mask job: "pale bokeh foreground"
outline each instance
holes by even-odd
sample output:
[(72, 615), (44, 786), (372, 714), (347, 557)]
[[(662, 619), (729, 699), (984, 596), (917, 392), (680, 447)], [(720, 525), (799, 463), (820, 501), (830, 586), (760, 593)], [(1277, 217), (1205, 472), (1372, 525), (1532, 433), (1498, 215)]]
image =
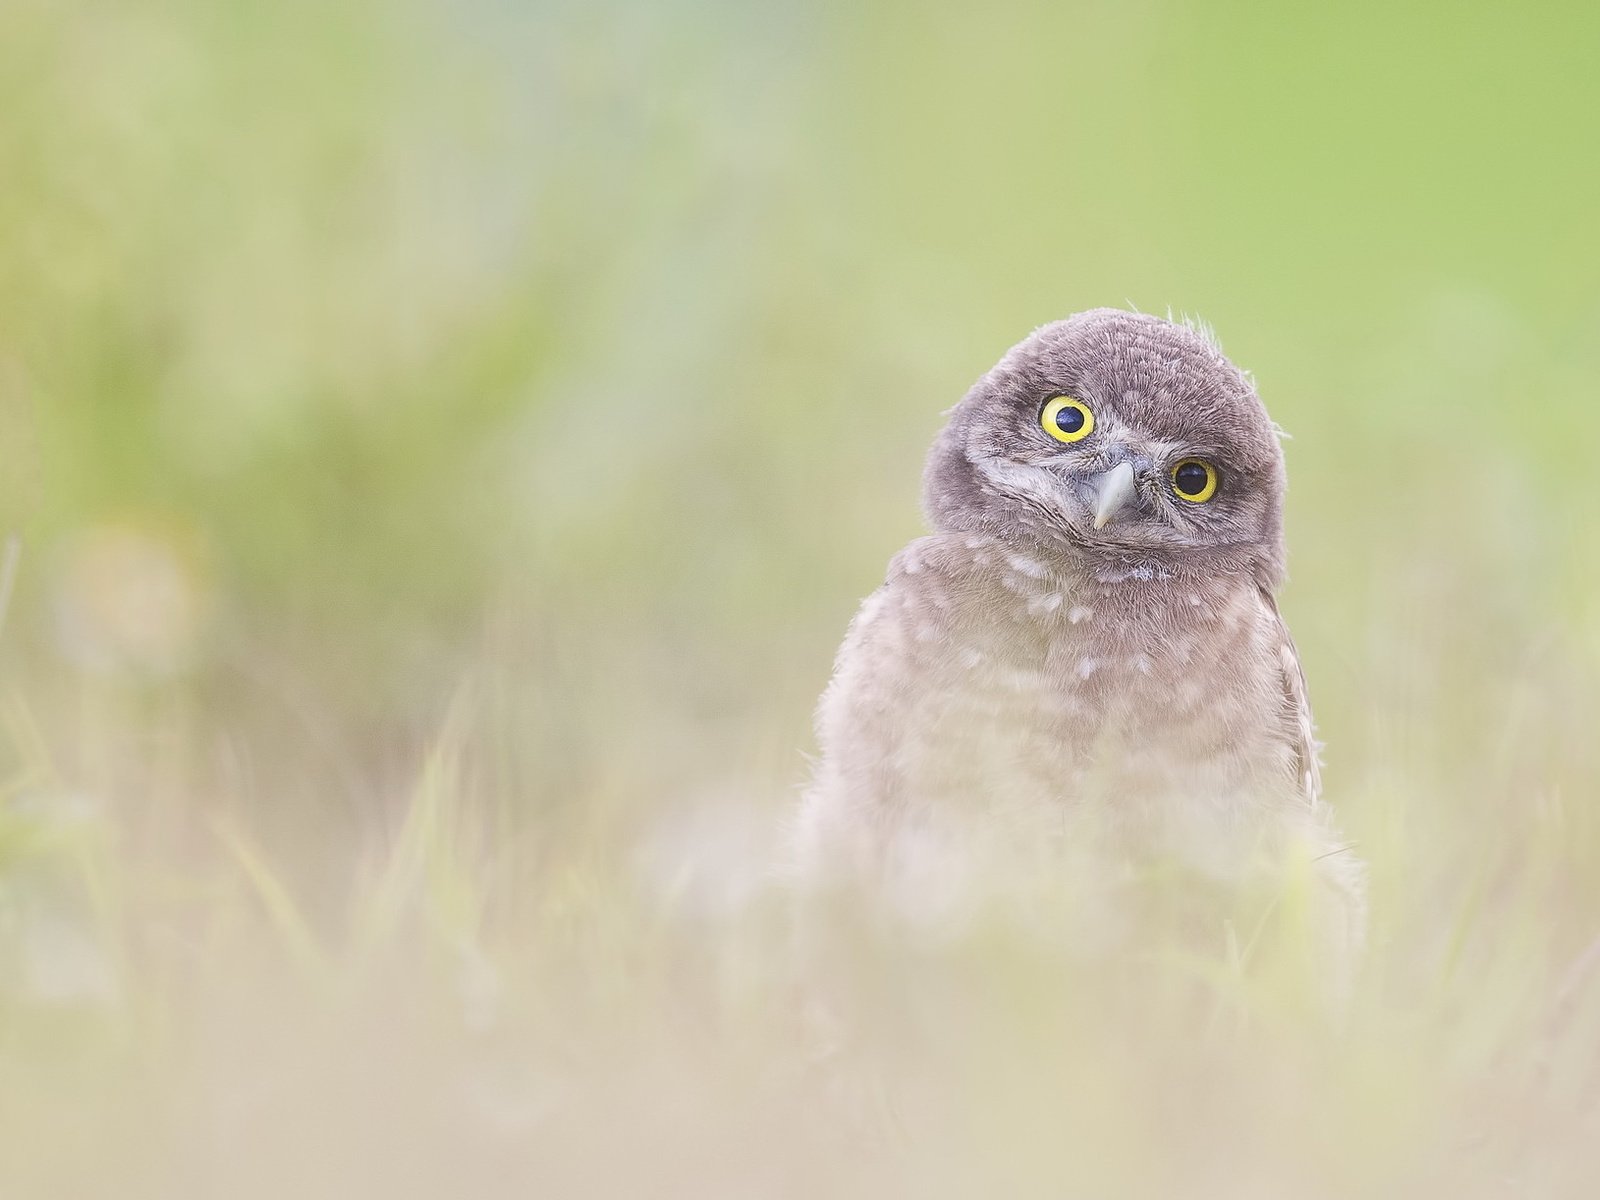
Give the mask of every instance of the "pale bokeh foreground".
[(787, 962), (783, 913), (742, 874), (763, 844), (747, 813), (713, 806), (687, 827), (606, 816), (509, 833), (493, 816), (507, 801), (484, 766), (482, 711), (464, 697), (402, 796), (397, 827), (342, 862), (350, 887), (320, 913), (306, 907), (236, 818), (153, 777), (135, 793), (148, 809), (191, 804), (207, 817), (110, 821), (53, 770), (23, 707), (12, 703), (6, 720), (26, 763), (9, 787), (2, 1173), (15, 1194), (151, 1196), (724, 1195), (1583, 1196), (1594, 1179), (1600, 1094), (1600, 952), (1586, 949), (1589, 815), (1542, 796), (1496, 838), (1438, 823), (1432, 799), (1412, 777), (1359, 800), (1385, 814), (1369, 841), (1377, 914), (1373, 951), (1344, 1018), (1332, 1021), (1292, 950), (1263, 953), (1242, 926), (1232, 956), (1198, 957), (1172, 945), (1084, 968), (1005, 927), (984, 928), (936, 951), (863, 939), (841, 978), (858, 1024), (825, 1063)]

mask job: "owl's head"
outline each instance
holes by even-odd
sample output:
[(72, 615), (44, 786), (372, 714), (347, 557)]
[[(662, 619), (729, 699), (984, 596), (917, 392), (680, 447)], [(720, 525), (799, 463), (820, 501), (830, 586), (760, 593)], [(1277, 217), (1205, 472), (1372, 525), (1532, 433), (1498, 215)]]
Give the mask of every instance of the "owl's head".
[(925, 476), (925, 508), (936, 531), (988, 535), (1032, 548), (1089, 558), (1104, 579), (1248, 572), (1269, 586), (1283, 573), (1282, 501), (1286, 480), (1278, 433), (1247, 377), (1206, 337), (1185, 325), (1117, 310), (1098, 308), (1043, 327), (1012, 349), (962, 398), (932, 449)]

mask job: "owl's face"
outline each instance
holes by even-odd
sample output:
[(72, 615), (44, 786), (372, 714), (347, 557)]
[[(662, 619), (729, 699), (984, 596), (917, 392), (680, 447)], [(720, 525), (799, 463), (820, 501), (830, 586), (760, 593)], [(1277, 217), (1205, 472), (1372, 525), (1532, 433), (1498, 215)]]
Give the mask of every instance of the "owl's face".
[(1281, 577), (1283, 562), (1281, 516), (1285, 469), (1276, 431), (1249, 381), (1211, 342), (1191, 329), (1149, 316), (1099, 308), (1043, 327), (1011, 350), (960, 402), (932, 450), (925, 478), (925, 507), (936, 530), (990, 535), (1014, 543), (1090, 558), (1104, 578), (1249, 572), (1268, 585)]

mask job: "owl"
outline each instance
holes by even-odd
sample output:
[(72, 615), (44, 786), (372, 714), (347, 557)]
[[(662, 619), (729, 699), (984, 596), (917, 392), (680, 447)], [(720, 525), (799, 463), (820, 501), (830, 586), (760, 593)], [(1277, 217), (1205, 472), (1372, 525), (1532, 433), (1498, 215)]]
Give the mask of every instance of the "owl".
[[(1134, 927), (1145, 880), (1179, 880), (1179, 910), (1214, 911), (1187, 898), (1298, 887), (1311, 898), (1315, 931), (1345, 962), (1362, 936), (1361, 867), (1337, 833), (1321, 798), (1317, 748), (1301, 663), (1274, 596), (1286, 570), (1283, 519), (1285, 467), (1278, 434), (1247, 375), (1230, 363), (1206, 332), (1151, 316), (1099, 308), (1044, 326), (1009, 351), (952, 410), (926, 461), (923, 507), (933, 532), (901, 549), (851, 624), (817, 713), (818, 758), (795, 824), (793, 868), (806, 886), (853, 889), (922, 929), (958, 929), (984, 912), (1064, 913), (1075, 937), (1115, 945)], [(1198, 936), (1221, 936), (1197, 915)]]

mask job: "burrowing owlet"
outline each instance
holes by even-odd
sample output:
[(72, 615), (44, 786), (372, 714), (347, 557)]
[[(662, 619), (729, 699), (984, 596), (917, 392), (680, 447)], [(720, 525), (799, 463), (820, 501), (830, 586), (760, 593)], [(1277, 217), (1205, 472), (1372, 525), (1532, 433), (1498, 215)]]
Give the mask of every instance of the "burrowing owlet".
[(1337, 837), (1321, 802), (1316, 746), (1301, 665), (1273, 595), (1284, 574), (1282, 519), (1285, 472), (1278, 434), (1247, 377), (1201, 332), (1149, 316), (1099, 308), (1043, 327), (1011, 350), (954, 408), (927, 461), (924, 504), (933, 532), (902, 549), (851, 625), (817, 715), (821, 756), (798, 821), (796, 854), (804, 880), (865, 886), (901, 913), (928, 923), (962, 917), (998, 899), (1030, 904), (1042, 887), (1065, 888), (1077, 909), (1114, 926), (1127, 880), (1170, 868), (1204, 886), (1228, 887), (1270, 877), (1292, 859), (1318, 899), (1317, 923), (1346, 951), (1360, 938), (1360, 866)]

